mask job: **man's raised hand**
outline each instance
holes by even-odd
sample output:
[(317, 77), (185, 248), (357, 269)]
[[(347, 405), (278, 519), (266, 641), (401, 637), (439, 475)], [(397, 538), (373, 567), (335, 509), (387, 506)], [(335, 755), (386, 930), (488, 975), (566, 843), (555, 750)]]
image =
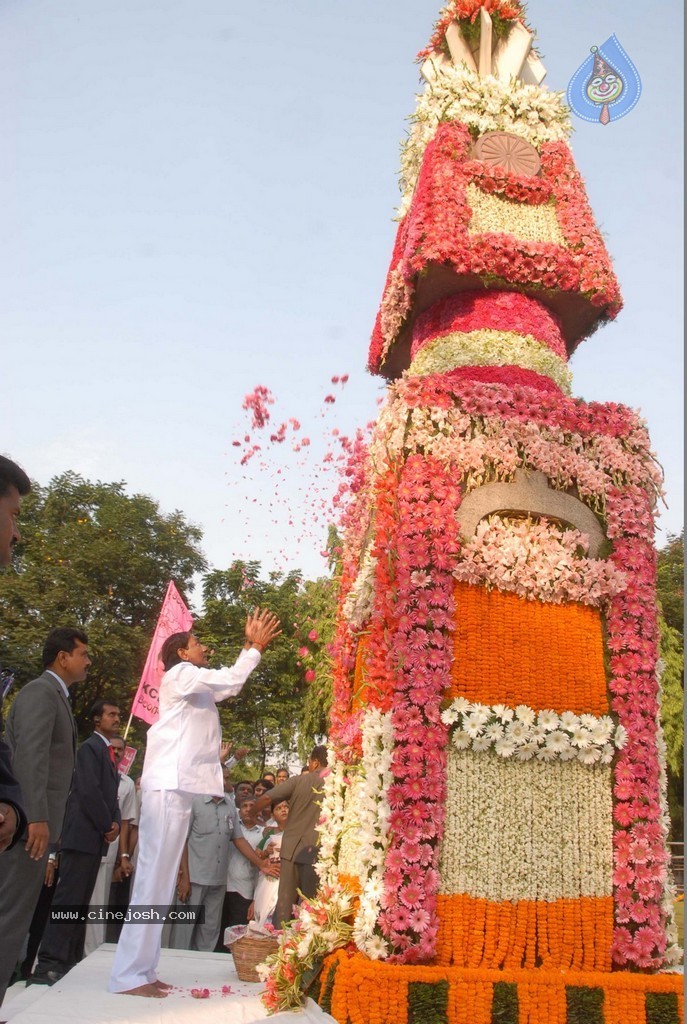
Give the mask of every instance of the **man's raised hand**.
[(247, 618), (245, 630), (247, 645), (256, 647), (261, 651), (274, 639), (281, 634), (280, 623), (277, 617), (266, 609), (257, 609)]

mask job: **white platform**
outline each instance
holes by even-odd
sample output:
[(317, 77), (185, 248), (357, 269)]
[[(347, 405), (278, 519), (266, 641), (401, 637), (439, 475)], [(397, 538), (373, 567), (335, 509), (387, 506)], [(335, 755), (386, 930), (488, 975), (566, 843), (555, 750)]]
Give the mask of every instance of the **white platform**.
[[(276, 1024), (337, 1024), (310, 999), (301, 1013), (278, 1013), (268, 1018), (260, 999), (262, 985), (238, 981), (231, 955), (193, 952), (163, 949), (159, 969), (159, 978), (176, 986), (165, 999), (153, 999), (112, 994), (106, 992), (115, 946), (106, 943), (80, 963), (60, 982), (53, 986), (11, 986), (0, 1010), (0, 1020), (16, 1024), (195, 1024), (255, 1024), (267, 1021)], [(190, 989), (210, 989), (209, 998), (195, 998)]]

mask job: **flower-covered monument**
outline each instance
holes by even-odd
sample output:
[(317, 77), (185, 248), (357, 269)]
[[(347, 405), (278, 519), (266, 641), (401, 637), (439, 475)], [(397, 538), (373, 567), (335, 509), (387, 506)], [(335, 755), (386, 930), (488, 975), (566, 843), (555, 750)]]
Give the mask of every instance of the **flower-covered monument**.
[(545, 73), (517, 0), (452, 0), (441, 14), (421, 66), (425, 81), (402, 157), (402, 198), (397, 236), (370, 348), (369, 367), (391, 383), (365, 459), (358, 463), (346, 517), (339, 622), (335, 646), (331, 766), (323, 808), (320, 899), (302, 910), (268, 982), (268, 1002), (277, 1007), (314, 948), (342, 946), (325, 959), (318, 999), (341, 1024), (432, 1024), (436, 1021), (519, 1024), (630, 1024), (679, 1020), (680, 977), (663, 970), (678, 961), (668, 861), (663, 743), (658, 719), (660, 679), (655, 589), (654, 506), (662, 484), (644, 423), (633, 411), (615, 404), (591, 404), (572, 397), (568, 360), (580, 342), (621, 310), (619, 287), (567, 142), (570, 126), (561, 97), (540, 85)]

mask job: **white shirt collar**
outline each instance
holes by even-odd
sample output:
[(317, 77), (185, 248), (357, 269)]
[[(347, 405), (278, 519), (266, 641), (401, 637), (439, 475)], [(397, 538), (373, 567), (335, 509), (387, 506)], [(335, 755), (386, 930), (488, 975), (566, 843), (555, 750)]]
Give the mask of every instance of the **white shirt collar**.
[(67, 699), (69, 699), (69, 689), (59, 675), (50, 669), (44, 670), (58, 680)]

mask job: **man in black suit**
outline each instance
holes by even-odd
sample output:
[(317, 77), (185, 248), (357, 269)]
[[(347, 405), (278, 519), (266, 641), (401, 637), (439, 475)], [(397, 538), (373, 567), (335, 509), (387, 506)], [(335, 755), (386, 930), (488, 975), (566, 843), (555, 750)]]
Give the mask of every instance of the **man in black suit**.
[(19, 843), (2, 856), (0, 878), (0, 1004), (16, 966), (22, 945), (27, 934), (45, 875), (49, 843), (55, 843), (60, 836), (66, 803), (73, 775), (77, 733), (69, 702), (69, 687), (85, 679), (90, 665), (87, 634), (76, 628), (56, 628), (48, 635), (42, 652), (43, 674), (20, 688), (8, 713), (5, 736), (11, 751), (13, 770), (20, 784), (28, 823)]
[[(20, 509), (21, 498), (30, 492), (31, 484), (27, 475), (18, 465), (5, 457), (0, 455), (0, 567), (11, 564), (13, 546), (21, 539), (17, 523)], [(9, 748), (0, 738), (0, 853), (14, 846), (26, 827), (26, 820), (22, 805), (20, 786), (13, 772)], [(0, 732), (2, 728), (2, 698), (0, 694)]]
[[(99, 700), (92, 706), (90, 716), (95, 731), (78, 749), (73, 782), (67, 803), (60, 845), (60, 871), (50, 916), (39, 951), (37, 965), (27, 983), (52, 985), (67, 973), (83, 956), (86, 921), (80, 918), (86, 913), (100, 867), (101, 859), (107, 852), (107, 845), (118, 838), (121, 820), (117, 797), (118, 777), (110, 738), (117, 733), (120, 722), (119, 710), (114, 700)], [(67, 908), (83, 908), (78, 920), (64, 918), (69, 915), (60, 914)]]

